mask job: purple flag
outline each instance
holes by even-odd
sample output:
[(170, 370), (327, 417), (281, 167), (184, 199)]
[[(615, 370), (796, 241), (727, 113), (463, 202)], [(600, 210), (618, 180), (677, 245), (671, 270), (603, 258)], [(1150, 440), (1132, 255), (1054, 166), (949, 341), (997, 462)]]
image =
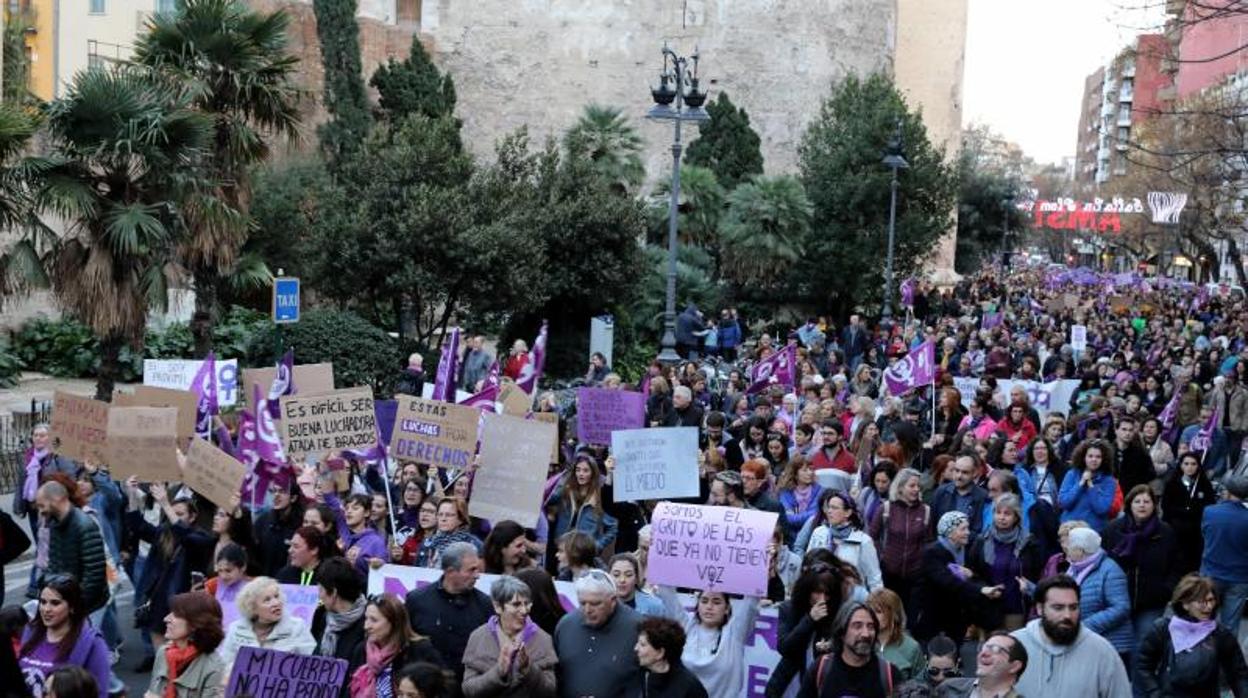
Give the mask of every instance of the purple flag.
[(210, 352), (204, 360), (192, 381), (190, 389), (197, 397), (196, 422), (196, 435), (206, 440), (210, 438), (212, 430), (212, 416), (219, 413), (215, 360), (215, 352)]
[(456, 378), (460, 335), (460, 331), (458, 327), (451, 329), (450, 337), (444, 343), (437, 371), (435, 385), (431, 397), (435, 400), (454, 402), (456, 391)]
[(1028, 304), (1030, 311), (1037, 314), (1046, 312), (1045, 306), (1031, 296), (1027, 296)]
[(1206, 422), (1191, 439), (1190, 448), (1193, 451), (1207, 451), (1211, 446), (1213, 434), (1216, 429), (1221, 417), (1221, 405), (1215, 405), (1215, 408)]
[(257, 401), (255, 434), (257, 456), (262, 460), (277, 464), (283, 464), (287, 461), (282, 444), (274, 423), (274, 417), (271, 413), (271, 404), (273, 400), (261, 400), (259, 386), (254, 386), (254, 397)]
[(900, 286), (901, 302), (903, 307), (913, 307), (914, 303), (915, 281), (913, 278), (907, 278), (902, 282)]
[(244, 482), (244, 496), (254, 502), (262, 499), (270, 483), (276, 483), (284, 486), (290, 482), (293, 470), (288, 463), (272, 417), (269, 412), (269, 399), (263, 398), (259, 386), (253, 388), (254, 414), (244, 409), (240, 417), (238, 452), (239, 460), (248, 466), (248, 474)]
[(981, 328), (985, 330), (994, 328), (1002, 324), (1003, 313), (999, 311), (994, 313), (983, 313), (981, 321)]
[(796, 360), (796, 345), (789, 345), (765, 359), (755, 364), (751, 371), (751, 384), (747, 391), (748, 394), (757, 393), (774, 384), (785, 385), (791, 387), (795, 386)]
[(1167, 441), (1173, 441), (1180, 401), (1183, 391), (1183, 386), (1178, 386), (1174, 394), (1161, 413), (1158, 418), (1163, 427), (1163, 438)]
[(539, 381), (543, 373), (548, 333), (547, 321), (543, 321), (539, 334), (533, 345), (532, 349), (529, 353), (527, 362), (516, 382), (518, 386), (531, 396), (535, 396)]
[(889, 395), (900, 395), (917, 387), (934, 384), (935, 379), (934, 342), (928, 341), (884, 371), (883, 377)]
[(280, 397), (284, 395), (290, 395), (295, 393), (295, 387), (293, 379), (293, 370), (294, 364), (293, 349), (289, 349), (283, 356), (276, 368), (276, 374), (267, 394), (268, 411), (272, 419), (280, 419)]
[(495, 412), (495, 403), (500, 391), (499, 364), (496, 360), (492, 365), (482, 386), (482, 390), (459, 403), (461, 405), (478, 408), (493, 413)]

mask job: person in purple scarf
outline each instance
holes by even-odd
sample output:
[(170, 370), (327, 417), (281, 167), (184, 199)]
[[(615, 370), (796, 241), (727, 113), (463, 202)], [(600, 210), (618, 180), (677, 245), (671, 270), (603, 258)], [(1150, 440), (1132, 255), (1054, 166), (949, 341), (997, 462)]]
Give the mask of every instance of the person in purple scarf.
[(527, 584), (513, 576), (505, 575), (496, 578), (491, 587), (491, 598), (496, 615), (471, 633), (464, 651), (463, 691), (465, 698), (521, 696), (553, 698), (556, 694), (556, 666), (558, 662), (551, 637), (529, 618), (532, 592)]
[(23, 463), (24, 467), (17, 471), (17, 491), (19, 495), (14, 497), (14, 514), (18, 516), (27, 515), (30, 520), (32, 534), (36, 529), (37, 512), (33, 506), (37, 490), (42, 481), (55, 472), (61, 472), (76, 480), (80, 469), (77, 463), (53, 452), (49, 424), (39, 423), (31, 431), (31, 446), (24, 452)]
[(1144, 695), (1184, 696), (1191, 698), (1214, 698), (1219, 696), (1220, 684), (1225, 683), (1237, 698), (1248, 696), (1248, 669), (1234, 631), (1219, 624), (1216, 619), (1218, 600), (1212, 579), (1194, 574), (1186, 575), (1176, 586), (1170, 605), (1174, 615), (1169, 618), (1158, 618), (1141, 642), (1135, 680)]

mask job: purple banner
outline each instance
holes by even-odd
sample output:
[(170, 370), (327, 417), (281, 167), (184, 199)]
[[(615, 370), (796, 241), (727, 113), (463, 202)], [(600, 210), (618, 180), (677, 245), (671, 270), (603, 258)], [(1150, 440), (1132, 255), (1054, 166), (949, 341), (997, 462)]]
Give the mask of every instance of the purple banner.
[(796, 345), (791, 345), (783, 348), (769, 357), (755, 364), (751, 371), (751, 384), (746, 393), (751, 394), (759, 392), (771, 385), (783, 385), (791, 387), (795, 386), (796, 358)]
[(934, 345), (932, 341), (928, 341), (884, 371), (883, 377), (889, 395), (900, 395), (917, 387), (934, 384), (935, 378)]
[(912, 278), (908, 278), (902, 282), (900, 286), (901, 302), (904, 307), (913, 307), (914, 303), (915, 280)]
[(453, 402), (456, 394), (456, 380), (460, 335), (460, 328), (452, 328), (450, 337), (443, 346), (436, 376), (432, 399)]
[(295, 394), (293, 349), (286, 352), (277, 366), (276, 374), (268, 392), (268, 408), (271, 419), (280, 419), (280, 396)]
[(209, 441), (212, 429), (212, 416), (219, 413), (219, 407), (215, 358), (215, 352), (209, 352), (193, 378), (190, 389), (197, 396), (196, 421), (196, 436)]
[(643, 428), (645, 418), (645, 397), (640, 393), (628, 391), (592, 388), (580, 388), (577, 392), (577, 424), (578, 438), (582, 443), (602, 445), (610, 445), (612, 431)]
[(539, 334), (533, 345), (532, 349), (529, 353), (529, 359), (516, 382), (531, 397), (535, 397), (537, 388), (544, 368), (544, 364), (548, 334), (548, 322), (543, 321)]

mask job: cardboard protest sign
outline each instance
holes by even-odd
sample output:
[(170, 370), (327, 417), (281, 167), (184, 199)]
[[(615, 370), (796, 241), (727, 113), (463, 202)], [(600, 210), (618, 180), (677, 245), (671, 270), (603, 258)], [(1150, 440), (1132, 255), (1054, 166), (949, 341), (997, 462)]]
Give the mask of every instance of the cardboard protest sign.
[(1110, 297), (1110, 307), (1113, 312), (1118, 313), (1125, 313), (1130, 312), (1130, 299), (1125, 296), (1118, 295)]
[(481, 409), (404, 395), (396, 395), (399, 404), (389, 453), (398, 460), (434, 465), (455, 470), (467, 468), (476, 450)]
[(777, 513), (716, 506), (685, 505), (662, 501), (656, 506), (651, 520), (652, 540), (646, 577), (653, 583), (754, 596), (766, 596), (769, 563), (767, 553), (778, 517)]
[(514, 383), (507, 383), (501, 386), (497, 399), (502, 405), (504, 414), (522, 417), (526, 416), (530, 410), (532, 403), (532, 398), (520, 387)]
[(180, 481), (183, 477), (176, 455), (178, 409), (170, 407), (114, 407), (108, 411), (108, 460), (113, 478), (123, 481), (132, 475), (144, 482)]
[[(293, 383), (297, 395), (310, 395), (330, 392), (334, 390), (334, 376), (332, 363), (294, 365)], [(252, 385), (258, 385), (262, 397), (266, 397), (277, 372), (275, 367), (243, 369), (243, 399), (248, 402), (253, 394)]]
[(58, 441), (57, 453), (77, 461), (91, 459), (97, 462), (104, 462), (107, 457), (106, 450), (109, 404), (101, 401), (57, 391), (54, 396), (50, 427), (52, 437)]
[(469, 509), (471, 515), (490, 521), (513, 520), (528, 528), (536, 527), (542, 503), (543, 489), (547, 478), (549, 446), (557, 427), (551, 424), (507, 415), (486, 414), (481, 436), (480, 466), (475, 475)]
[(616, 502), (693, 497), (699, 496), (698, 447), (698, 429), (693, 427), (616, 431), (612, 433), (611, 452), (615, 458), (614, 497)]
[[(143, 365), (143, 385), (180, 390), (189, 390), (196, 375), (203, 363), (203, 359), (187, 360), (177, 359), (173, 360), (145, 359)], [(237, 359), (215, 359), (218, 405), (223, 408), (234, 406), (238, 402), (239, 372)]]
[(1061, 297), (1066, 310), (1072, 310), (1077, 309), (1080, 305), (1080, 300), (1078, 294), (1066, 293)]
[(558, 463), (560, 460), (559, 446), (560, 447), (558, 430), (559, 420), (558, 414), (547, 412), (540, 413), (536, 412), (531, 414), (533, 420), (539, 421), (551, 424), (555, 426), (555, 430), (551, 444), (551, 448), (550, 463)]
[(611, 443), (611, 433), (616, 430), (637, 429), (644, 427), (645, 409), (645, 398), (643, 394), (629, 391), (589, 388), (582, 388), (577, 390), (577, 434), (580, 441), (588, 444), (607, 445)]
[(178, 410), (177, 429), (178, 443), (180, 447), (187, 448), (190, 441), (195, 435), (198, 399), (194, 393), (188, 390), (179, 390), (141, 385), (133, 387), (133, 393), (115, 392), (113, 396), (113, 405), (120, 407), (135, 407), (139, 406), (156, 407), (170, 407)]
[(341, 659), (311, 655), (301, 655), (276, 650), (245, 646), (238, 650), (225, 691), (225, 697), (248, 696), (255, 698), (337, 698), (347, 680), (348, 661)]
[(186, 453), (186, 463), (183, 479), (186, 485), (220, 507), (227, 508), (231, 506), (232, 497), (240, 492), (246, 473), (246, 467), (239, 461), (212, 444), (199, 438), (193, 438)]
[(319, 456), (334, 450), (365, 448), (376, 443), (377, 424), (372, 389), (366, 386), (313, 395), (302, 393), (280, 397), (280, 420), (279, 433), (287, 457), (293, 460), (308, 456)]

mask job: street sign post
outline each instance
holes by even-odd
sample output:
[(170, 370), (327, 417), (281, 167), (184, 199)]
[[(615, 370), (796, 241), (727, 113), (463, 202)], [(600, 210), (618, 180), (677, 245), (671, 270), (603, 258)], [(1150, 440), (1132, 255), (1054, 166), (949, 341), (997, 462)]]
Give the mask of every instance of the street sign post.
[(298, 322), (300, 315), (300, 279), (296, 277), (276, 277), (273, 284), (272, 305), (272, 317), (274, 322), (278, 324), (286, 324)]

